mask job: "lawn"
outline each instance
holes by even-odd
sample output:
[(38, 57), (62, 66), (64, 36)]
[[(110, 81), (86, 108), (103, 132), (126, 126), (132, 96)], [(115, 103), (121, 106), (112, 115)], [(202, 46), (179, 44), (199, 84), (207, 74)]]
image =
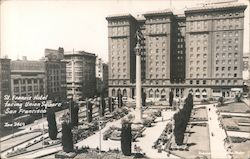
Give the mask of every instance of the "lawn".
[(248, 139), (248, 141), (240, 143), (233, 143), (232, 150), (233, 148), (234, 156), (233, 154), (234, 158), (245, 159), (249, 158), (250, 156), (250, 151), (249, 146), (250, 148), (250, 142)]
[[(186, 158), (188, 155), (188, 158), (194, 158), (198, 156), (202, 156), (200, 155), (203, 154), (208, 157), (206, 158), (211, 158), (210, 153), (209, 135), (208, 130), (208, 126), (204, 127), (200, 126), (194, 126), (190, 129), (190, 133), (191, 135), (192, 136), (188, 137), (187, 144), (189, 147), (189, 151), (171, 151), (174, 153), (184, 158)], [(184, 140), (185, 142), (185, 139)]]
[(233, 117), (229, 118), (223, 118), (222, 121), (225, 126), (235, 126), (241, 129), (239, 130), (242, 131), (246, 131), (250, 132), (250, 126), (238, 126), (238, 123), (241, 122), (245, 122), (250, 123), (250, 118), (244, 117)]
[(231, 103), (218, 107), (218, 110), (222, 112), (226, 112), (239, 113), (245, 113), (246, 111), (250, 111), (249, 107), (244, 103), (238, 102), (240, 103)]
[(206, 108), (201, 108), (197, 109), (193, 109), (194, 112), (195, 110), (195, 115), (191, 117), (196, 118), (205, 118), (207, 121), (208, 116), (207, 118), (207, 113)]

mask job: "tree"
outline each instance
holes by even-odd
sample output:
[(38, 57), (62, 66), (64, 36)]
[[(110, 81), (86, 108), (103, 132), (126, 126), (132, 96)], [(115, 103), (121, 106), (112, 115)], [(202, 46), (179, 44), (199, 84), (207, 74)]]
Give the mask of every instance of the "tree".
[(108, 97), (108, 101), (109, 111), (112, 112), (114, 111), (114, 99), (112, 97)]
[(237, 94), (235, 97), (236, 102), (240, 102), (242, 97), (242, 94)]
[(104, 116), (106, 107), (106, 104), (104, 96), (102, 94), (101, 98), (101, 102), (100, 100), (101, 105), (100, 110), (101, 108), (101, 116)]
[(131, 127), (131, 123), (127, 122), (124, 122), (123, 124), (122, 122), (121, 138), (121, 147), (122, 153), (126, 156), (130, 156), (131, 154), (131, 144), (132, 138)]
[(224, 98), (223, 97), (219, 97), (218, 101), (219, 101), (222, 106), (224, 103)]
[(193, 98), (191, 94), (190, 93), (186, 99), (185, 98), (185, 103), (183, 107), (179, 112), (174, 115), (174, 119), (175, 125), (174, 131), (175, 141), (177, 145), (182, 145), (183, 143), (184, 138), (184, 134), (186, 130), (186, 128), (190, 118), (192, 109), (193, 109)]
[(63, 151), (68, 153), (69, 152), (73, 152), (74, 148), (73, 143), (73, 135), (71, 131), (71, 127), (69, 123), (63, 122), (62, 125), (62, 141)]
[(142, 92), (142, 106), (146, 106), (146, 93), (144, 92)]
[(54, 108), (48, 108), (47, 110), (47, 114), (48, 128), (49, 136), (52, 140), (56, 140), (57, 139), (57, 135), (58, 131), (57, 130), (57, 126), (56, 121)]
[(87, 120), (89, 123), (92, 122), (92, 103), (89, 101), (88, 100), (86, 104), (87, 106)]
[(172, 91), (170, 91), (169, 94), (169, 105), (172, 106), (173, 100), (173, 98), (174, 96)]
[(118, 93), (118, 97), (117, 95), (118, 99), (118, 106), (119, 108), (123, 106), (122, 95), (119, 91)]
[(78, 120), (79, 122), (78, 114), (79, 108), (76, 104), (75, 102), (72, 102), (70, 106), (71, 106), (71, 120), (72, 126), (78, 126)]

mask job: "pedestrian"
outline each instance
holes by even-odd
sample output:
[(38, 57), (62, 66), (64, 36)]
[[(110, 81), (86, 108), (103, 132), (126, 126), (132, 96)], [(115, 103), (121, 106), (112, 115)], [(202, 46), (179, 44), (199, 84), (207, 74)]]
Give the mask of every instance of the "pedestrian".
[(209, 110), (210, 112), (210, 107)]

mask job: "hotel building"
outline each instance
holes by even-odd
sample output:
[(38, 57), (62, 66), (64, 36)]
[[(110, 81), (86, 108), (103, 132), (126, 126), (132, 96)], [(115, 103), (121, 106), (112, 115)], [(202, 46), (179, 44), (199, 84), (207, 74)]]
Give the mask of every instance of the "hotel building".
[(236, 3), (226, 3), (222, 4), (212, 4), (197, 8), (189, 8), (185, 10), (184, 15), (174, 15), (171, 10), (167, 10), (152, 12), (148, 12), (142, 15), (144, 18), (133, 17), (129, 14), (123, 15), (116, 15), (107, 17), (108, 24), (109, 52), (109, 95), (114, 97), (119, 90), (125, 96), (134, 97), (135, 87), (135, 47), (136, 41), (135, 32), (140, 27), (145, 40), (143, 40), (142, 50), (142, 68), (145, 59), (145, 68), (141, 71), (145, 73), (145, 79), (142, 78), (142, 86), (148, 98), (164, 98), (168, 97), (169, 91), (172, 90), (175, 96), (184, 96), (191, 92), (194, 94), (196, 99), (204, 99), (215, 96), (234, 97), (237, 92), (242, 90), (243, 84), (242, 76), (243, 64), (242, 60), (243, 52), (244, 9), (248, 6)]

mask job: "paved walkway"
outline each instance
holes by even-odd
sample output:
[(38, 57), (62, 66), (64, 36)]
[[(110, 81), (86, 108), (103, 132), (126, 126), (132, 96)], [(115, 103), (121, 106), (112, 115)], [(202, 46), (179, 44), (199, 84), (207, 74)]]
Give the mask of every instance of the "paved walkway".
[[(214, 104), (209, 104), (211, 105), (207, 105), (208, 119), (210, 138), (210, 144), (211, 154), (211, 158), (221, 159), (225, 159), (228, 158), (226, 148), (225, 150), (224, 143), (224, 139), (227, 137), (225, 131), (221, 128), (219, 126), (218, 116), (216, 112), (216, 110), (217, 108), (212, 105)], [(210, 112), (209, 110), (210, 107)]]
[[(145, 136), (142, 138), (138, 138), (137, 142), (132, 143), (132, 151), (135, 144), (141, 147), (142, 151), (142, 152), (146, 152), (146, 156), (150, 158), (164, 158), (164, 159), (168, 158), (166, 152), (158, 153), (156, 149), (152, 149), (153, 144), (157, 139), (160, 135), (169, 121), (168, 119), (169, 119), (173, 116), (173, 112), (169, 111), (164, 111), (163, 114), (164, 118), (163, 122), (161, 117), (160, 117), (156, 119), (156, 124), (152, 127), (146, 129), (143, 133)], [(107, 140), (103, 140), (102, 133), (97, 132), (97, 133), (76, 144), (76, 146), (88, 146), (92, 148), (100, 147), (100, 138), (101, 140), (101, 150), (108, 151), (110, 147), (110, 149), (119, 149), (120, 151), (121, 144), (120, 146), (120, 141)], [(121, 127), (121, 119), (114, 122), (110, 123), (107, 124), (105, 128), (103, 128), (101, 132), (103, 132), (109, 128), (110, 126), (114, 125), (118, 127)], [(178, 158), (178, 157), (171, 155), (170, 154), (169, 158)]]
[(248, 107), (250, 107), (250, 99), (248, 98), (243, 98), (242, 101), (247, 104)]
[(156, 119), (156, 124), (153, 124), (155, 125), (151, 127), (146, 129), (143, 133), (145, 136), (142, 138), (138, 138), (138, 142), (134, 142), (132, 145), (133, 148), (135, 144), (141, 148), (143, 153), (144, 152), (145, 152), (147, 157), (152, 158), (158, 158), (156, 159), (165, 158), (163, 159), (169, 158), (173, 159), (174, 158), (180, 158), (171, 154), (168, 158), (167, 156), (167, 152), (163, 151), (160, 153), (156, 152), (159, 150), (155, 149), (152, 149), (153, 143), (158, 139), (165, 128), (167, 123), (169, 123), (172, 116), (173, 116), (173, 112), (169, 111), (163, 111), (162, 113), (163, 117), (163, 122), (161, 117), (160, 117)]

